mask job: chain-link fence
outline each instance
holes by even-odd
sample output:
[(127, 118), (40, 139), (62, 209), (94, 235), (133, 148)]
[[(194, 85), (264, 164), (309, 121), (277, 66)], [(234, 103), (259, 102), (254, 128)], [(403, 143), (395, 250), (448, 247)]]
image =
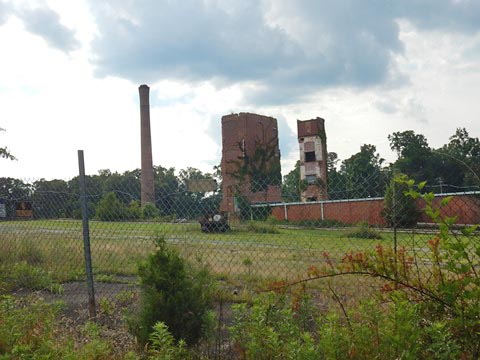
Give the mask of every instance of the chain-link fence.
[[(436, 216), (451, 222), (448, 231), (460, 238), (475, 270), (479, 265), (479, 254), (474, 251), (480, 240), (480, 234), (474, 233), (463, 239), (462, 229), (466, 226), (480, 223), (480, 193), (477, 186), (464, 187), (434, 184), (417, 187), (419, 193), (435, 192), (435, 197), (430, 203), (434, 213), (425, 210), (425, 198), (405, 195), (413, 183), (396, 181), (390, 172), (355, 178), (342, 176), (330, 171), (327, 184), (295, 178), (276, 182), (258, 180), (254, 183), (230, 185), (228, 192), (218, 176), (216, 187), (210, 187), (215, 176), (188, 169), (176, 174), (174, 170), (155, 166), (155, 203), (141, 204), (141, 180), (139, 170), (121, 174), (102, 171), (97, 175), (85, 176), (85, 197), (88, 228), (96, 303), (104, 306), (106, 301), (117, 303), (128, 300), (135, 301), (138, 290), (137, 265), (155, 250), (155, 239), (163, 239), (191, 263), (206, 265), (221, 287), (232, 294), (232, 301), (241, 301), (251, 293), (271, 288), (272, 284), (294, 283), (325, 272), (328, 267), (337, 269), (371, 252), (387, 251), (402, 252), (418, 276), (428, 280), (432, 275), (432, 241), (441, 227)], [(2, 291), (22, 294), (42, 290), (46, 297), (64, 300), (70, 306), (86, 306), (88, 302), (84, 246), (85, 230), (82, 215), (80, 181), (78, 177), (70, 180), (44, 180), (28, 181), (0, 177), (0, 258)], [(362, 276), (361, 271), (344, 271), (344, 276), (335, 276), (308, 284), (321, 306), (328, 306), (330, 290), (346, 303), (367, 297), (382, 285), (376, 277)], [(321, 189), (319, 198), (304, 198), (303, 193), (311, 187)]]

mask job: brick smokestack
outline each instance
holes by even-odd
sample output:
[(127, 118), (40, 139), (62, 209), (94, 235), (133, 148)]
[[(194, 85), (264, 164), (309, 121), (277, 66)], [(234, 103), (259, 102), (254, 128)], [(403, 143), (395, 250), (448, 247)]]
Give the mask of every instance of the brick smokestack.
[(153, 170), (152, 149), (151, 140), (150, 119), (149, 88), (146, 84), (139, 87), (140, 103), (141, 135), (141, 202), (142, 208), (147, 203), (155, 204), (154, 177)]

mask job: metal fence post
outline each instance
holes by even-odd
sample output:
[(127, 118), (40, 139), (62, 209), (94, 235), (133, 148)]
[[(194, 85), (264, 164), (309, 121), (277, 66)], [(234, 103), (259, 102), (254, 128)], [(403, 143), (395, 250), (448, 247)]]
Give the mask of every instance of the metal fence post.
[(86, 277), (88, 292), (88, 305), (90, 318), (96, 318), (96, 310), (94, 288), (94, 284), (92, 268), (90, 245), (89, 226), (87, 203), (86, 197), (85, 174), (84, 155), (83, 150), (78, 150), (79, 174), (80, 192), (80, 196), (83, 230), (84, 250), (86, 273)]

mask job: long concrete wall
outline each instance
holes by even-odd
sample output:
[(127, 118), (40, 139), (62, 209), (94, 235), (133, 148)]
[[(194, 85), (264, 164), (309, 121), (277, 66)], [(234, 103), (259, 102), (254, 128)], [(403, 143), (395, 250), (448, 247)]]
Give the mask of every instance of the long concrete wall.
[[(384, 198), (372, 198), (370, 199), (360, 199), (344, 200), (322, 201), (302, 203), (283, 203), (271, 204), (272, 214), (278, 220), (300, 221), (311, 220), (332, 220), (341, 222), (347, 224), (356, 224), (360, 222), (366, 222), (371, 225), (381, 226), (385, 226), (386, 222), (382, 214), (384, 209)], [(480, 224), (480, 192), (472, 192), (463, 194), (448, 194), (437, 195), (434, 201), (434, 205), (438, 206), (443, 198), (452, 195), (453, 198), (448, 205), (442, 208), (441, 213), (444, 216), (457, 216), (457, 224)], [(422, 212), (419, 222), (424, 223), (432, 223), (431, 219)], [(424, 201), (420, 199), (416, 201), (418, 209), (421, 210), (425, 207)]]

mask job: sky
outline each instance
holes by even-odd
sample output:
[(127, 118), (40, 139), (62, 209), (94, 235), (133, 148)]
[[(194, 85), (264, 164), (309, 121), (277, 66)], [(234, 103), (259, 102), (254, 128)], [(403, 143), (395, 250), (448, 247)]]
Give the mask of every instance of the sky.
[(154, 164), (178, 169), (193, 167), (209, 173), (221, 160), (221, 116), (232, 113), (251, 112), (274, 117), (278, 120), (283, 175), (291, 170), (299, 156), (295, 121), (321, 117), (325, 119), (328, 151), (336, 152), (342, 161), (356, 153), (362, 144), (374, 144), (382, 157), (391, 163), (397, 157), (389, 148), (388, 135), (396, 131), (412, 130), (425, 135), (433, 148), (443, 146), (458, 127), (465, 127), (472, 137), (480, 137), (480, 0), (136, 0), (62, 0), (16, 1), (0, 0), (0, 129), (0, 147), (7, 147), (17, 160), (0, 159), (0, 176), (28, 180), (61, 178), (68, 179), (78, 174), (77, 149), (84, 149), (86, 173), (95, 175), (101, 168), (122, 172), (140, 167), (140, 121), (138, 85), (150, 85), (152, 143)]

